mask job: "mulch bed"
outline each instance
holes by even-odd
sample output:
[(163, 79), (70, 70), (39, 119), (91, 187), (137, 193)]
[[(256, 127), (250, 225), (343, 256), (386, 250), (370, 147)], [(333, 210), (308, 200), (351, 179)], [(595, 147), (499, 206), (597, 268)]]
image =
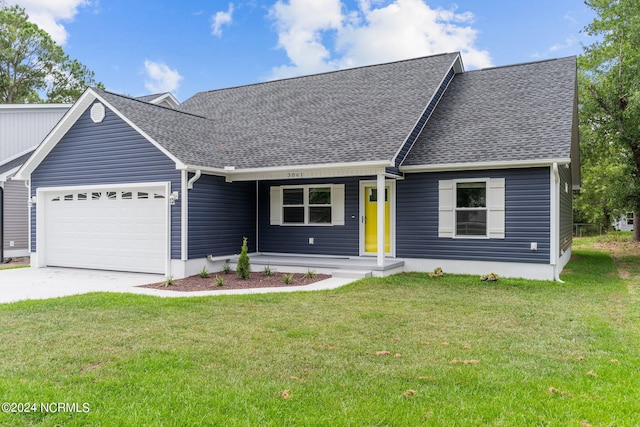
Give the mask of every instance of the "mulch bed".
[[(189, 292), (192, 291), (208, 291), (234, 289), (245, 289), (275, 287), (300, 286), (308, 285), (331, 277), (332, 276), (321, 274), (315, 274), (313, 278), (308, 277), (304, 274), (293, 274), (293, 279), (291, 283), (285, 284), (283, 276), (288, 273), (275, 272), (270, 276), (265, 276), (263, 272), (252, 272), (250, 278), (245, 280), (237, 277), (236, 273), (233, 271), (227, 274), (221, 272), (217, 273), (213, 273), (207, 278), (202, 278), (198, 275), (196, 275), (181, 279), (173, 279), (173, 285), (166, 286), (166, 282), (162, 282), (140, 286), (144, 288), (151, 288), (165, 290)], [(218, 286), (216, 276), (221, 277), (224, 283), (223, 286)]]

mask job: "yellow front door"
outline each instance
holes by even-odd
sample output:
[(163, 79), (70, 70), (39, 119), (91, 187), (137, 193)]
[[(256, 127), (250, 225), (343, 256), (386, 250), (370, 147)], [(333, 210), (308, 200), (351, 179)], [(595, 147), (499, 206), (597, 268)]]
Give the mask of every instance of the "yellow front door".
[[(377, 241), (377, 188), (374, 186), (366, 186), (364, 193), (365, 200), (364, 203), (364, 240), (365, 252), (376, 253), (378, 248)], [(390, 186), (385, 186), (385, 252), (390, 252), (390, 193)]]

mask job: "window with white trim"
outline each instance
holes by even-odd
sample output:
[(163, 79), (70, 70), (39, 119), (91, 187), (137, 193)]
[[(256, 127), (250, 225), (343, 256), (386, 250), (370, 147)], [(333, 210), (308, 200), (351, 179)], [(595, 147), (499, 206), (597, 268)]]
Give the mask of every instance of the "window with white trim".
[(505, 235), (505, 178), (479, 178), (477, 179), (439, 180), (439, 210), (438, 234), (439, 238), (493, 238), (504, 239)]
[(323, 184), (319, 185), (275, 186), (270, 188), (270, 225), (294, 225), (319, 226), (344, 225), (344, 184)]
[(455, 236), (487, 236), (487, 228), (486, 181), (480, 182), (460, 182), (456, 183), (455, 229)]

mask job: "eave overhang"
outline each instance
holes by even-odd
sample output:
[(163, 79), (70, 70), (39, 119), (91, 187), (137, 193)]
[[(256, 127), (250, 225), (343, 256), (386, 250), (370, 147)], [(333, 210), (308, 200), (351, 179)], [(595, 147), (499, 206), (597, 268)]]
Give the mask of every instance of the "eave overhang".
[(185, 165), (183, 169), (192, 172), (199, 170), (203, 173), (213, 175), (224, 176), (227, 182), (242, 181), (252, 181), (298, 179), (332, 178), (336, 177), (359, 176), (367, 176), (383, 174), (387, 176), (386, 169), (392, 164), (388, 161), (373, 161), (371, 162), (357, 162), (338, 164), (300, 165), (284, 166), (260, 168), (237, 168), (231, 165), (220, 168), (213, 168), (194, 165)]
[(484, 162), (462, 163), (437, 164), (433, 165), (418, 165), (400, 166), (399, 170), (404, 173), (439, 172), (452, 171), (475, 170), (505, 169), (518, 168), (551, 167), (554, 163), (560, 165), (571, 164), (571, 158), (559, 158), (555, 159), (524, 160), (518, 161), (498, 161)]

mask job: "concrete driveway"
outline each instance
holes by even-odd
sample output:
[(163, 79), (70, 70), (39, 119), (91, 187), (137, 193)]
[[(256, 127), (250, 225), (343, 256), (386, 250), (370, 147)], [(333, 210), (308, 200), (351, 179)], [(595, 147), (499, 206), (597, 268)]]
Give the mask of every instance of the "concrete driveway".
[(63, 268), (48, 267), (44, 268), (26, 268), (0, 270), (0, 303), (4, 303), (30, 299), (45, 299), (94, 292), (129, 292), (153, 294), (142, 288), (136, 288), (136, 286), (164, 281), (164, 276), (156, 274), (149, 274)]
[(151, 274), (49, 267), (43, 268), (26, 268), (0, 270), (0, 303), (6, 303), (24, 300), (53, 298), (95, 292), (117, 292), (132, 293), (168, 297), (191, 297), (217, 295), (242, 294), (252, 294), (278, 292), (291, 292), (333, 289), (351, 282), (357, 279), (346, 277), (333, 277), (304, 286), (220, 290), (188, 292), (183, 292), (161, 289), (141, 288), (137, 286), (165, 281), (164, 275)]

